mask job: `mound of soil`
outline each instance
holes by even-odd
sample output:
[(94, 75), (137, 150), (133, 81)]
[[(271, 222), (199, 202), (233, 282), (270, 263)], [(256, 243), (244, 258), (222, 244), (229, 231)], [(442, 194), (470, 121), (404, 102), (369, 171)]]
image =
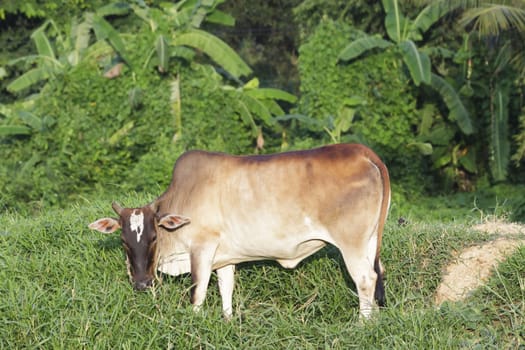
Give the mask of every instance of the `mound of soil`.
[(484, 232), (497, 235), (495, 239), (476, 246), (469, 247), (457, 253), (452, 263), (445, 268), (443, 279), (436, 292), (435, 299), (435, 303), (439, 306), (445, 301), (457, 301), (465, 299), (469, 293), (483, 284), (490, 275), (496, 265), (503, 260), (509, 255), (519, 246), (525, 243), (525, 225), (521, 225), (514, 223), (506, 223), (498, 221), (492, 221), (474, 226), (473, 229)]

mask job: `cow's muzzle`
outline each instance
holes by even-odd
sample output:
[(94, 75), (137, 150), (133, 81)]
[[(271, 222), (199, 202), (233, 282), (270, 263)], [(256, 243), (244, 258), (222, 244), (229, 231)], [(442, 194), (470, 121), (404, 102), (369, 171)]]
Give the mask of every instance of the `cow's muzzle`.
[(142, 291), (152, 286), (153, 284), (153, 280), (151, 279), (147, 280), (141, 281), (136, 281), (134, 284), (134, 286), (135, 290), (140, 291)]

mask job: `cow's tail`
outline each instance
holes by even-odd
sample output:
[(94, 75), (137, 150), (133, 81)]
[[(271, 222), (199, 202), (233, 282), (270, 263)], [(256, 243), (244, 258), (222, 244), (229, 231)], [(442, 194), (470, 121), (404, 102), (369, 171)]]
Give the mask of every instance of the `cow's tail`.
[(384, 291), (383, 273), (382, 268), (379, 259), (376, 259), (374, 265), (374, 269), (377, 274), (377, 278), (376, 283), (374, 297), (378, 306), (382, 307), (386, 306), (385, 289)]
[(379, 169), (382, 181), (383, 189), (383, 193), (381, 206), (379, 219), (377, 227), (377, 246), (374, 264), (374, 269), (377, 275), (374, 297), (379, 306), (385, 306), (386, 302), (384, 284), (384, 270), (380, 260), (380, 252), (382, 240), (382, 236), (387, 217), (390, 204), (391, 195), (390, 190), (390, 181), (388, 171), (386, 167), (380, 159), (374, 154), (375, 157), (371, 157), (371, 159), (377, 167)]

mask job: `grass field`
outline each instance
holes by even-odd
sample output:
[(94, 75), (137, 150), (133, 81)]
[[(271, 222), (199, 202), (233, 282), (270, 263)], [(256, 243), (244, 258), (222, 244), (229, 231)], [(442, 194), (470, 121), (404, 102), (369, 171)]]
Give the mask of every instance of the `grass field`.
[[(194, 313), (189, 302), (190, 277), (185, 275), (179, 278), (165, 277), (155, 289), (147, 292), (135, 292), (129, 283), (125, 268), (123, 252), (118, 234), (107, 236), (88, 230), (87, 223), (111, 213), (109, 200), (86, 201), (63, 210), (50, 210), (34, 216), (20, 216), (14, 213), (0, 214), (0, 348), (99, 349), (380, 349), (525, 349), (525, 246), (519, 249), (499, 266), (486, 286), (478, 290), (464, 302), (446, 303), (439, 309), (433, 305), (433, 295), (440, 281), (442, 269), (451, 258), (452, 251), (490, 239), (489, 235), (469, 229), (482, 218), (472, 202), (454, 207), (438, 202), (399, 204), (395, 197), (384, 236), (382, 258), (387, 271), (386, 289), (388, 305), (369, 321), (361, 321), (358, 316), (358, 302), (352, 282), (342, 268), (342, 260), (335, 248), (327, 248), (302, 263), (295, 270), (286, 270), (271, 262), (241, 265), (237, 270), (234, 297), (234, 316), (231, 322), (223, 322), (216, 280), (212, 280), (205, 305), (200, 313)], [(118, 201), (129, 206), (145, 204), (151, 197), (131, 195)], [(402, 227), (396, 222), (401, 215), (409, 222)]]

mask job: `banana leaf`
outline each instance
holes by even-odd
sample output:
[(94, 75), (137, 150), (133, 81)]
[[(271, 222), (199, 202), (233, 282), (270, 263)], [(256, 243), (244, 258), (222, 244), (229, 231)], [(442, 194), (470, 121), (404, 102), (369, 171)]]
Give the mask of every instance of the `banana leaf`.
[(360, 38), (354, 41), (347, 46), (339, 53), (338, 57), (338, 61), (348, 61), (358, 57), (368, 51), (376, 48), (380, 49), (384, 49), (393, 45), (392, 43), (381, 38), (376, 36), (365, 36), (367, 37)]
[(435, 74), (431, 74), (431, 86), (439, 92), (449, 110), (449, 119), (454, 120), (465, 135), (469, 135), (473, 133), (474, 129), (468, 112), (462, 102), (459, 96), (452, 86), (442, 78)]
[(270, 126), (273, 125), (273, 121), (272, 116), (270, 112), (266, 106), (259, 100), (247, 94), (243, 93), (240, 96), (240, 100), (244, 104), (251, 114), (259, 117), (265, 124)]
[(234, 26), (235, 24), (235, 18), (228, 14), (222, 11), (216, 9), (206, 17), (207, 22), (223, 25), (228, 26)]
[(40, 131), (44, 129), (44, 125), (42, 119), (34, 114), (30, 112), (26, 111), (17, 111), (18, 116), (25, 124), (29, 125), (32, 129)]
[(277, 89), (271, 88), (257, 88), (255, 89), (248, 89), (244, 90), (245, 94), (259, 100), (264, 99), (280, 100), (292, 103), (296, 103), (297, 97), (285, 91)]
[(420, 52), (412, 40), (405, 40), (399, 44), (404, 63), (405, 63), (416, 86), (420, 86), (420, 83), (430, 84), (431, 80), (431, 66), (429, 57), (424, 53)]
[(424, 142), (414, 142), (407, 144), (408, 149), (409, 148), (415, 148), (423, 155), (427, 155), (425, 156), (432, 155), (433, 151), (433, 147), (432, 144)]
[(44, 31), (45, 25), (44, 25), (31, 34), (31, 38), (34, 42), (37, 48), (38, 55), (50, 58), (56, 60), (55, 52), (51, 44)]
[(286, 114), (285, 113), (283, 109), (281, 107), (275, 100), (267, 99), (266, 99), (261, 100), (261, 101), (272, 115), (274, 116), (278, 116)]
[(158, 67), (160, 72), (164, 73), (168, 71), (169, 69), (169, 59), (170, 57), (168, 44), (164, 36), (163, 35), (159, 35), (156, 45), (156, 49), (158, 60)]
[(395, 42), (398, 43), (406, 39), (406, 30), (409, 25), (409, 21), (401, 12), (399, 8), (397, 0), (383, 0), (383, 6), (385, 10), (386, 14), (385, 21), (385, 25), (389, 38)]
[(217, 37), (202, 30), (194, 29), (177, 36), (173, 39), (172, 44), (177, 46), (178, 45), (189, 46), (202, 51), (205, 53), (220, 66), (237, 79), (242, 76), (246, 76), (252, 73), (251, 69), (230, 46)]
[(131, 8), (132, 7), (128, 4), (124, 2), (114, 2), (99, 8), (96, 10), (96, 14), (99, 16), (103, 17), (113, 15), (125, 15), (129, 13)]
[(89, 41), (91, 36), (90, 33), (92, 26), (92, 22), (87, 19), (80, 23), (73, 22), (71, 33), (71, 40), (73, 44), (73, 48), (72, 52), (68, 54), (68, 62), (73, 66), (77, 65), (80, 61), (82, 56), (83, 51), (89, 46)]
[(0, 125), (0, 136), (24, 135), (28, 135), (32, 132), (31, 128), (21, 125)]
[(242, 99), (238, 99), (238, 104), (239, 108), (238, 111), (242, 121), (249, 126), (252, 130), (252, 135), (256, 138), (259, 132), (259, 129), (255, 122), (252, 114), (249, 108)]
[(103, 17), (97, 15), (93, 15), (92, 20), (93, 28), (96, 36), (98, 40), (107, 40), (114, 49), (125, 62), (129, 64), (130, 62), (126, 55), (126, 49), (124, 43), (121, 38), (118, 32), (112, 27), (110, 23), (106, 21)]
[(411, 28), (410, 35), (410, 39), (418, 41), (423, 39), (423, 34), (433, 25), (446, 14), (449, 13), (460, 6), (459, 2), (455, 3), (451, 2), (438, 1), (434, 1), (425, 7), (417, 16), (412, 23)]
[(43, 67), (39, 68), (34, 68), (29, 70), (13, 81), (7, 86), (7, 90), (11, 92), (19, 92), (39, 82), (43, 81), (47, 79), (52, 75), (50, 69)]

